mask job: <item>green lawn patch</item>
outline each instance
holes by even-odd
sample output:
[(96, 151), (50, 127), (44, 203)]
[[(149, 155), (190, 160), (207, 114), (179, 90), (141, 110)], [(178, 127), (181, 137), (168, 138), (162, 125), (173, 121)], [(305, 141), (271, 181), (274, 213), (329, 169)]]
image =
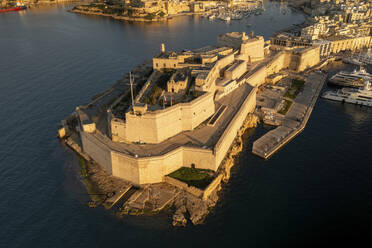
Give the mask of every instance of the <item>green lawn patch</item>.
[(288, 111), (293, 103), (294, 102), (284, 99), (284, 103), (282, 108), (277, 112), (280, 114), (285, 115)]
[(199, 169), (193, 168), (183, 167), (175, 171), (168, 175), (171, 177), (186, 183), (190, 186), (193, 186), (202, 189), (206, 188), (213, 180), (215, 175), (214, 171), (205, 169)]
[(303, 89), (305, 81), (304, 80), (294, 79), (293, 80), (291, 86), (283, 96), (291, 99), (295, 99), (296, 97)]

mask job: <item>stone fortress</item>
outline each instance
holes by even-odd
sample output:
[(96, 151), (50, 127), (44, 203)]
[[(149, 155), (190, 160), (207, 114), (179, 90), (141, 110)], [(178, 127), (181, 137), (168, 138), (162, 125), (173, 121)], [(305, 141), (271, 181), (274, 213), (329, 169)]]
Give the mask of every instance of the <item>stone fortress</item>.
[[(103, 167), (108, 174), (127, 180), (136, 185), (163, 182), (166, 175), (182, 167), (192, 167), (217, 171), (229, 150), (239, 130), (249, 114), (255, 110), (257, 89), (263, 84), (283, 70), (298, 72), (306, 70), (320, 63), (320, 46), (318, 45), (279, 50), (268, 41), (264, 41), (263, 37), (244, 33), (233, 32), (217, 36), (217, 46), (207, 46), (199, 49), (179, 52), (167, 51), (162, 43), (160, 53), (152, 59), (152, 63), (145, 65), (142, 69), (133, 71), (133, 78), (127, 76), (122, 85), (110, 89), (97, 96), (89, 105), (77, 107), (75, 114), (79, 122), (78, 126), (83, 152)], [(131, 95), (130, 87), (136, 87), (145, 71), (146, 76), (135, 94)]]

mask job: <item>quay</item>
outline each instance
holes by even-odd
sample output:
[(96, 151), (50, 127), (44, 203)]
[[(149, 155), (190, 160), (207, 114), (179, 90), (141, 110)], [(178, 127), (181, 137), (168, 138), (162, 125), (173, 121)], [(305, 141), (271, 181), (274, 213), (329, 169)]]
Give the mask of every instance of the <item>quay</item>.
[(295, 100), (293, 105), (288, 112), (282, 122), (282, 125), (271, 131), (270, 131), (253, 143), (252, 153), (261, 157), (267, 159), (286, 144), (291, 141), (294, 137), (304, 130), (312, 112), (315, 104), (326, 79), (326, 75), (319, 72), (313, 72), (307, 77), (303, 92)]

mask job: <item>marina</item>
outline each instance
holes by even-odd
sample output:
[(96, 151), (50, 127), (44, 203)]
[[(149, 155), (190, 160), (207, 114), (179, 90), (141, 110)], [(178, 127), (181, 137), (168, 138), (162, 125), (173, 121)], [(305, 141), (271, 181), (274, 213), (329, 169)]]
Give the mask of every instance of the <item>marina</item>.
[(250, 5), (249, 4), (245, 5), (244, 4), (244, 3), (238, 5), (232, 8), (229, 8), (225, 6), (218, 6), (214, 8), (209, 9), (207, 13), (202, 16), (209, 19), (209, 20), (213, 20), (218, 19), (226, 22), (230, 22), (232, 20), (241, 20), (245, 18), (247, 18), (254, 15), (260, 15), (265, 11), (264, 6), (262, 2), (259, 1), (255, 3)]

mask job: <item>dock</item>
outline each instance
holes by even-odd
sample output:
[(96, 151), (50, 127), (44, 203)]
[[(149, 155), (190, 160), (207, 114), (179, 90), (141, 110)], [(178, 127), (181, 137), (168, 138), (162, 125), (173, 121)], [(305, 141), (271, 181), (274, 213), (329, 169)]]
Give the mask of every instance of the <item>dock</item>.
[(261, 157), (267, 159), (282, 147), (293, 139), (297, 135), (304, 130), (309, 119), (315, 104), (319, 96), (321, 90), (326, 80), (326, 75), (319, 72), (311, 72), (307, 78), (304, 87), (303, 92), (298, 95), (294, 101), (293, 106), (289, 110), (282, 122), (282, 125), (273, 130), (270, 131), (253, 143), (252, 153)]

